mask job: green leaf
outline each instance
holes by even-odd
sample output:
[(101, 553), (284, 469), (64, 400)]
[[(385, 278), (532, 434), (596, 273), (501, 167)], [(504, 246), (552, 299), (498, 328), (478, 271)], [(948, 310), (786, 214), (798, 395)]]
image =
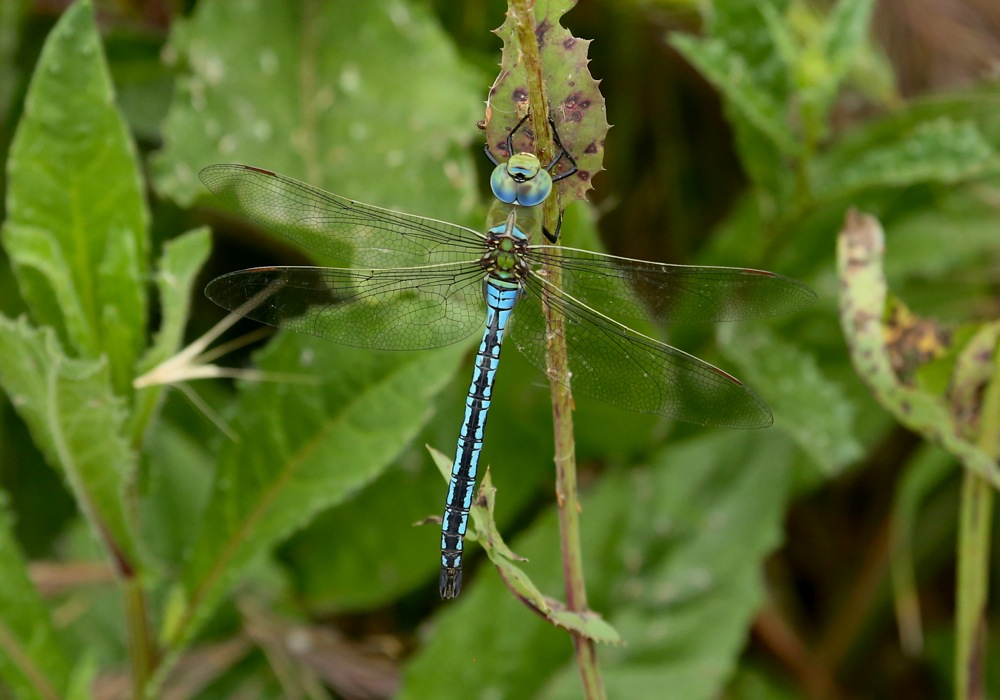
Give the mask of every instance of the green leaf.
[(705, 14), (706, 39), (699, 39), (673, 33), (669, 40), (720, 92), (725, 100), (727, 117), (733, 126), (735, 139), (742, 165), (759, 189), (763, 204), (775, 212), (791, 200), (792, 186), (787, 167), (787, 156), (798, 152), (800, 147), (785, 117), (791, 93), (790, 67), (781, 52), (788, 49), (786, 37), (776, 36), (772, 23), (775, 17), (784, 17), (788, 0), (767, 0), (753, 3), (717, 2)]
[[(117, 103), (132, 132), (140, 142), (159, 143), (162, 139), (161, 128), (174, 92), (174, 74), (164, 59), (162, 32), (126, 32), (116, 28), (105, 35), (105, 48), (117, 94)], [(176, 15), (171, 15), (170, 20), (174, 21)]]
[(206, 507), (211, 490), (215, 456), (199, 438), (184, 431), (172, 422), (162, 419), (155, 430), (151, 430), (144, 444), (144, 458), (140, 484), (143, 537), (144, 547), (166, 567), (175, 567), (197, 536), (199, 520)]
[(147, 215), (135, 149), (114, 102), (114, 95), (90, 4), (81, 0), (64, 13), (48, 37), (28, 91), (24, 113), (12, 144), (8, 166), (7, 219), (2, 230), (3, 242), (18, 277), (21, 292), (37, 324), (56, 328), (62, 343), (75, 354), (85, 357), (109, 356), (113, 385), (120, 392), (127, 392), (146, 333), (146, 297)]
[(156, 274), (156, 281), (161, 309), (161, 321), (159, 330), (152, 345), (140, 363), (143, 369), (149, 369), (167, 359), (180, 349), (187, 321), (196, 279), (211, 251), (210, 229), (203, 227), (188, 232), (165, 243)]
[[(605, 100), (599, 89), (599, 84), (590, 73), (588, 53), (591, 41), (574, 37), (561, 23), (561, 17), (576, 4), (576, 0), (540, 0), (534, 4), (536, 31), (542, 70), (542, 80), (549, 104), (549, 112), (556, 124), (561, 142), (577, 163), (578, 173), (556, 183), (562, 209), (576, 199), (584, 199), (591, 188), (594, 175), (603, 170), (604, 143), (608, 129)], [(504, 24), (494, 32), (504, 41), (500, 71), (490, 90), (486, 124), (487, 142), (493, 154), (501, 161), (506, 160), (506, 137), (528, 109), (528, 81), (523, 51), (517, 38), (516, 17), (508, 11)], [(538, 152), (526, 128), (522, 128), (514, 142), (515, 152)], [(558, 174), (570, 166), (559, 164), (552, 172)]]
[(874, 187), (900, 187), (925, 182), (951, 184), (1000, 171), (1000, 162), (996, 151), (984, 137), (977, 125), (971, 120), (956, 121), (947, 115), (932, 120), (918, 123), (910, 129), (893, 134), (890, 141), (879, 144), (865, 144), (859, 148), (845, 147), (837, 149), (813, 163), (813, 178), (816, 199), (842, 198)]
[(872, 0), (840, 0), (827, 18), (806, 6), (796, 5), (790, 10), (788, 24), (796, 24), (802, 37), (798, 40), (803, 48), (789, 65), (797, 89), (798, 117), (807, 141), (812, 147), (829, 136), (829, 112), (846, 74), (860, 58), (859, 53), (865, 48), (865, 39), (873, 5)]
[(748, 668), (744, 666), (738, 669), (731, 680), (724, 694), (719, 696), (719, 700), (795, 700), (800, 697), (798, 689), (788, 683), (785, 679), (779, 678), (780, 671), (769, 669)]
[[(965, 275), (979, 263), (1000, 256), (1000, 238), (997, 234), (996, 209), (988, 200), (968, 188), (959, 188), (936, 197), (924, 207), (908, 211), (893, 220), (891, 241), (892, 255), (885, 260), (885, 272), (889, 280), (902, 282), (907, 279), (916, 279), (924, 287), (928, 279), (939, 280), (950, 286), (954, 284), (956, 278)], [(969, 290), (961, 289), (964, 304), (969, 304)]]
[[(773, 3), (769, 14), (759, 10), (755, 3), (723, 3), (718, 5), (718, 17), (712, 24), (714, 36), (700, 38), (674, 33), (669, 38), (669, 43), (676, 49), (718, 89), (724, 99), (727, 117), (734, 129), (734, 137), (743, 167), (765, 197), (761, 201), (774, 213), (790, 201), (793, 190), (787, 167), (787, 157), (800, 153), (801, 147), (785, 118), (788, 89), (788, 70), (773, 39), (765, 16), (779, 12), (773, 8), (784, 3)], [(739, 5), (745, 9), (730, 16), (734, 5)]]
[[(407, 666), (400, 698), (459, 698), (479, 695), (486, 689), (500, 697), (535, 697), (559, 665), (567, 661), (572, 652), (564, 632), (530, 611), (507, 590), (490, 565), (487, 570), (474, 571), (469, 560), (462, 594), (456, 601), (442, 607), (436, 619), (435, 633)], [(585, 546), (584, 561), (589, 573), (601, 580), (600, 589), (606, 589), (608, 577), (615, 572), (594, 565), (589, 558), (616, 545), (621, 534), (616, 522), (621, 516), (620, 504), (626, 503), (629, 492), (626, 480), (620, 477), (605, 480), (583, 499), (582, 537)], [(513, 549), (530, 560), (523, 568), (543, 591), (562, 591), (557, 524), (553, 505), (544, 517), (515, 542)], [(456, 649), (466, 662), (455, 664)], [(440, 673), (443, 663), (449, 663), (449, 674)], [(596, 582), (588, 577), (588, 589), (592, 591)]]
[(121, 571), (134, 570), (137, 565), (132, 533), (124, 506), (125, 483), (135, 466), (135, 456), (123, 437), (124, 402), (112, 391), (107, 361), (77, 360), (64, 356), (52, 329), (35, 330), (24, 320), (16, 322), (0, 316), (0, 384), (27, 425), (35, 442), (51, 465), (60, 471), (92, 528), (95, 539), (102, 543), (111, 559)]
[[(759, 566), (779, 541), (794, 449), (777, 431), (716, 433), (665, 450), (650, 461), (649, 467), (629, 474), (607, 475), (582, 501), (581, 527), (589, 598), (593, 607), (605, 612), (628, 646), (602, 650), (601, 659), (609, 697), (662, 697), (663, 688), (677, 689), (677, 698), (711, 698), (719, 691), (741, 652), (750, 622), (762, 598)], [(438, 616), (435, 634), (408, 666), (401, 698), (469, 697), (487, 688), (501, 697), (538, 697), (579, 697), (579, 680), (564, 633), (558, 632), (507, 594), (492, 574), (470, 571), (467, 577), (473, 584)], [(554, 507), (513, 544), (514, 550), (530, 558), (524, 569), (544, 592), (562, 590), (557, 526)], [(476, 663), (455, 663), (455, 650)], [(443, 676), (439, 669), (450, 659), (452, 672)]]
[(801, 446), (827, 477), (834, 476), (863, 455), (863, 448), (854, 435), (854, 408), (842, 388), (824, 375), (813, 356), (796, 346), (783, 340), (762, 325), (746, 326), (725, 325), (718, 329), (724, 353), (740, 367), (741, 375), (764, 397), (775, 413), (777, 428), (787, 431)]
[(745, 58), (739, 54), (724, 40), (713, 38), (700, 39), (682, 34), (673, 34), (669, 42), (716, 87), (727, 101), (728, 106), (743, 120), (752, 126), (773, 143), (784, 156), (800, 153), (801, 148), (784, 118), (784, 104), (778, 101), (757, 81)]
[[(432, 352), (394, 353), (343, 348), (317, 339), (280, 334), (260, 358), (261, 369), (277, 373), (306, 372), (301, 383), (268, 383), (243, 387), (234, 426), (241, 441), (224, 445), (198, 538), (187, 557), (183, 579), (188, 604), (177, 626), (168, 632), (172, 649), (184, 644), (252, 561), (310, 521), (319, 512), (348, 498), (376, 477), (403, 450), (429, 416), (430, 399), (453, 374), (464, 348), (460, 345)], [(372, 567), (385, 552), (385, 546), (371, 553)]]
[[(432, 515), (439, 515), (445, 494), (440, 478), (427, 462), (426, 451), (418, 439), (395, 464), (348, 501), (319, 515), (307, 528), (293, 537), (281, 551), (281, 559), (289, 564), (289, 573), (295, 580), (297, 593), (312, 613), (322, 615), (346, 611), (369, 609), (390, 604), (404, 594), (437, 578), (440, 566), (440, 525), (422, 521)], [(384, 556), (373, 557), (372, 552), (385, 552)], [(386, 548), (391, 541), (391, 556)]]
[(940, 494), (955, 471), (955, 462), (951, 455), (933, 444), (925, 443), (907, 460), (906, 466), (893, 498), (892, 510), (891, 541), (889, 554), (891, 577), (900, 642), (905, 652), (919, 655), (923, 650), (923, 634), (915, 563), (918, 547), (916, 538), (918, 521), (926, 503), (934, 494)]
[[(689, 441), (665, 450), (651, 462), (651, 470), (636, 473), (625, 508), (627, 526), (618, 555), (623, 576), (616, 588), (623, 601), (610, 618), (629, 645), (602, 653), (602, 672), (609, 697), (660, 697), (664, 688), (670, 688), (671, 696), (692, 700), (716, 698), (735, 667), (744, 646), (749, 626), (765, 597), (761, 572), (763, 561), (782, 541), (784, 512), (794, 455), (791, 444), (775, 430), (752, 433), (729, 432)], [(576, 670), (569, 664), (545, 698), (570, 698), (579, 696)]]
[(0, 619), (0, 678), (13, 697), (51, 700), (64, 696), (70, 674), (70, 667), (47, 609), (29, 578), (25, 559), (14, 537), (12, 518), (5, 493), (0, 492), (0, 610), (4, 611)]
[[(593, 611), (572, 611), (558, 601), (545, 597), (521, 566), (514, 562), (526, 562), (526, 558), (515, 554), (504, 541), (497, 527), (494, 515), (495, 511), (496, 489), (493, 484), (489, 468), (487, 468), (477, 491), (476, 498), (470, 511), (472, 526), (467, 534), (467, 541), (478, 541), (496, 567), (500, 577), (511, 592), (531, 609), (542, 615), (555, 626), (584, 635), (600, 643), (621, 644), (622, 640), (614, 628)], [(452, 462), (443, 454), (430, 447), (431, 456), (446, 482), (450, 481)]]
[(788, 68), (783, 62), (780, 43), (775, 41), (768, 17), (785, 16), (790, 4), (788, 0), (763, 0), (753, 3), (727, 2), (715, 2), (710, 11), (705, 12), (705, 28), (708, 35), (724, 42), (735, 53), (742, 57), (755, 82), (782, 103), (790, 96), (790, 85), (787, 73)]
[(832, 99), (837, 87), (855, 61), (865, 42), (874, 5), (874, 0), (839, 0), (824, 26), (824, 51), (828, 65), (827, 80), (830, 86), (828, 90)]
[[(990, 384), (994, 381), (1000, 381), (1000, 321), (992, 321), (980, 325), (958, 355), (949, 393), (949, 397), (959, 430), (966, 439), (975, 441), (988, 420), (986, 413), (987, 396)], [(996, 450), (1000, 453), (1000, 445)]]
[(5, 125), (9, 117), (9, 111), (15, 95), (20, 86), (21, 78), (18, 57), (18, 49), (29, 4), (26, 0), (11, 0), (0, 5), (0, 125)]
[[(281, 550), (282, 561), (289, 561), (300, 595), (305, 597), (312, 612), (321, 614), (384, 605), (421, 585), (436, 587), (440, 569), (440, 525), (424, 521), (430, 516), (440, 516), (446, 493), (445, 477), (427, 466), (427, 445), (436, 445), (453, 454), (469, 386), (472, 359), (468, 355), (447, 387), (435, 397), (435, 415), (396, 464), (349, 501), (319, 516), (309, 527), (292, 538)], [(537, 501), (539, 490), (549, 491), (552, 477), (550, 396), (542, 375), (512, 347), (504, 349), (480, 463), (497, 465), (490, 472), (503, 498), (495, 518), (502, 527), (519, 522), (525, 509)], [(591, 402), (587, 404), (587, 418), (595, 428), (576, 444), (581, 459), (608, 455), (608, 440), (634, 446), (637, 435), (647, 435), (651, 422), (628, 417), (628, 430), (615, 430), (613, 437), (604, 434), (609, 422), (599, 422)], [(380, 557), (373, 567), (370, 552), (384, 547), (386, 534), (392, 532), (393, 556)], [(471, 544), (467, 550), (476, 558), (479, 547)], [(563, 227), (567, 234), (577, 234), (580, 229)], [(504, 440), (504, 435), (517, 435), (517, 440)], [(451, 460), (446, 460), (446, 471), (450, 476)], [(567, 220), (572, 218), (573, 205), (568, 212)], [(619, 420), (627, 414), (617, 410)]]
[[(156, 280), (160, 303), (160, 326), (153, 342), (139, 362), (139, 371), (152, 370), (178, 352), (183, 341), (195, 281), (210, 252), (211, 242), (209, 229), (201, 228), (186, 233), (166, 243), (157, 269)], [(162, 398), (164, 389), (162, 384), (145, 385), (137, 394), (134, 409), (130, 418), (129, 432), (137, 443), (141, 441)]]
[(481, 90), (423, 4), (385, 0), (360, 3), (290, 3), (280, 0), (200, 1), (190, 21), (174, 23), (169, 49), (191, 72), (179, 78), (173, 105), (163, 130), (166, 147), (153, 162), (158, 190), (186, 204), (205, 192), (196, 175), (203, 166), (218, 162), (243, 162), (281, 172), (327, 190), (381, 206), (444, 218), (455, 215), (456, 205), (468, 214), (476, 206), (475, 175), (465, 146), (475, 134), (476, 107), (482, 100)]
[(884, 233), (876, 218), (851, 210), (838, 239), (838, 272), (842, 293), (840, 304), (840, 323), (849, 347), (855, 370), (882, 406), (906, 427), (938, 442), (970, 469), (996, 486), (1000, 486), (1000, 469), (995, 461), (975, 444), (964, 439), (952, 413), (950, 402), (943, 397), (905, 384), (896, 374), (889, 354), (882, 319), (885, 311), (888, 291), (883, 272)]
[(93, 655), (85, 652), (77, 661), (65, 696), (66, 700), (93, 700), (92, 688), (98, 676), (98, 666)]

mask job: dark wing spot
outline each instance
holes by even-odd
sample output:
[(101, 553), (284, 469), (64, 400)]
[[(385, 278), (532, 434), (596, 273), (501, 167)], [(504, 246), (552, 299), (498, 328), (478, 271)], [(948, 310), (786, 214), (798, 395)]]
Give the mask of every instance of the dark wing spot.
[(565, 49), (569, 50), (573, 48), (577, 42), (577, 39), (574, 37), (568, 37), (562, 44)]
[(590, 143), (584, 150), (585, 153), (590, 154), (596, 154), (599, 150), (599, 146), (596, 141)]

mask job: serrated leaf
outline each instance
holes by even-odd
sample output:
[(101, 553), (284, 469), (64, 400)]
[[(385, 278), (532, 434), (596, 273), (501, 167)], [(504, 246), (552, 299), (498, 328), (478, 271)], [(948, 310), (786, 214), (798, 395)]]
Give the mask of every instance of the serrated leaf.
[(813, 178), (816, 199), (830, 199), (848, 196), (866, 189), (880, 187), (901, 187), (924, 182), (950, 184), (1000, 171), (1000, 163), (996, 151), (984, 137), (975, 123), (969, 120), (955, 121), (951, 117), (943, 116), (917, 125), (908, 131), (895, 134), (890, 142), (868, 147), (861, 153), (852, 148), (837, 149), (815, 162)]
[[(211, 496), (200, 525), (200, 534), (186, 561), (183, 579), (187, 595), (187, 609), (171, 635), (170, 646), (176, 649), (186, 642), (252, 561), (311, 520), (320, 511), (346, 499), (377, 476), (407, 444), (429, 416), (429, 400), (452, 375), (463, 350), (461, 345), (424, 353), (389, 353), (345, 348), (304, 336), (278, 335), (259, 360), (264, 371), (301, 373), (308, 384), (268, 383), (243, 387), (234, 424), (241, 442), (227, 444), (222, 450)], [(372, 553), (372, 566), (384, 553), (384, 549)]]
[(474, 171), (464, 147), (475, 135), (476, 107), (482, 99), (472, 75), (423, 4), (385, 0), (360, 3), (290, 3), (279, 0), (207, 0), (199, 3), (190, 21), (175, 23), (169, 49), (190, 71), (179, 80), (170, 114), (163, 129), (166, 148), (153, 160), (158, 190), (185, 204), (206, 193), (196, 175), (202, 167), (218, 162), (243, 162), (281, 172), (327, 190), (384, 207), (444, 218), (452, 217), (457, 208), (470, 213), (477, 203)]
[(147, 217), (135, 148), (114, 102), (113, 90), (89, 2), (80, 1), (64, 13), (48, 37), (29, 88), (24, 112), (11, 147), (8, 169), (7, 218), (2, 231), (3, 243), (13, 265), (23, 295), (37, 324), (55, 327), (63, 344), (82, 357), (108, 356), (115, 389), (126, 393), (146, 332), (146, 295)]
[[(576, 4), (576, 0), (538, 0), (534, 5), (537, 42), (542, 66), (542, 78), (551, 116), (555, 122), (562, 144), (577, 163), (578, 173), (555, 184), (563, 208), (575, 199), (585, 199), (594, 175), (603, 170), (604, 141), (608, 130), (605, 102), (596, 81), (590, 73), (587, 55), (591, 41), (575, 38), (560, 23), (561, 17)], [(490, 90), (489, 109), (486, 122), (487, 144), (499, 160), (506, 160), (506, 137), (528, 109), (528, 78), (515, 24), (518, 20), (513, 12), (508, 12), (504, 24), (494, 32), (504, 41), (500, 73)], [(514, 151), (537, 153), (530, 127), (526, 125), (514, 137)], [(556, 175), (568, 169), (568, 163), (563, 162), (552, 171)]]
[(743, 377), (763, 395), (775, 413), (777, 427), (788, 432), (828, 477), (834, 476), (863, 455), (863, 448), (855, 437), (854, 408), (842, 388), (824, 375), (814, 358), (795, 345), (785, 341), (762, 325), (749, 326), (721, 326), (719, 332), (723, 350), (727, 357), (739, 366)]
[(0, 612), (0, 685), (5, 686), (17, 698), (51, 700), (65, 695), (70, 673), (70, 666), (59, 640), (48, 610), (29, 578), (25, 559), (14, 537), (12, 518), (5, 493), (0, 492)]
[(123, 402), (112, 390), (107, 361), (73, 360), (64, 355), (51, 329), (35, 330), (23, 320), (15, 322), (0, 316), (0, 384), (27, 425), (35, 442), (51, 465), (61, 472), (92, 529), (95, 539), (102, 543), (111, 559), (123, 571), (136, 567), (133, 538), (124, 507), (125, 482), (134, 468), (135, 456), (123, 436), (125, 414)]

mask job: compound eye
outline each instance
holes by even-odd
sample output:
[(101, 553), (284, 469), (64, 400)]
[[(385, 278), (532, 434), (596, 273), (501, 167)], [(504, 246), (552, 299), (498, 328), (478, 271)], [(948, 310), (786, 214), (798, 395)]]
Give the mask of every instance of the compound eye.
[(519, 191), (519, 186), (516, 180), (511, 176), (505, 163), (502, 163), (493, 170), (490, 180), (491, 189), (495, 197), (502, 202), (509, 204), (517, 202)]
[(517, 185), (517, 203), (523, 206), (532, 207), (541, 203), (549, 196), (553, 185), (550, 174), (544, 170), (539, 170), (537, 174), (531, 179)]

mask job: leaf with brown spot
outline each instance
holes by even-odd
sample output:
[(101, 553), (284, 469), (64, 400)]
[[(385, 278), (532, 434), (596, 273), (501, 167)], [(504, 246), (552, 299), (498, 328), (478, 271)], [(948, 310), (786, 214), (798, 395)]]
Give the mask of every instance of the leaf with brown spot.
[[(578, 170), (576, 174), (556, 183), (561, 209), (574, 199), (585, 199), (594, 175), (603, 170), (604, 139), (610, 126), (607, 122), (605, 101), (599, 90), (599, 82), (589, 73), (587, 52), (591, 41), (574, 37), (560, 23), (560, 18), (577, 3), (573, 0), (538, 0), (535, 6), (537, 29), (535, 33), (541, 56), (544, 86), (548, 96), (549, 108), (563, 146), (577, 162)], [(527, 82), (521, 48), (518, 43), (513, 21), (509, 12), (506, 22), (494, 32), (504, 40), (500, 75), (490, 90), (486, 124), (487, 142), (492, 153), (501, 161), (509, 156), (506, 147), (507, 135), (529, 108)], [(536, 152), (530, 124), (526, 123), (514, 137), (514, 151)], [(551, 172), (556, 175), (569, 169), (570, 165), (564, 158)]]

